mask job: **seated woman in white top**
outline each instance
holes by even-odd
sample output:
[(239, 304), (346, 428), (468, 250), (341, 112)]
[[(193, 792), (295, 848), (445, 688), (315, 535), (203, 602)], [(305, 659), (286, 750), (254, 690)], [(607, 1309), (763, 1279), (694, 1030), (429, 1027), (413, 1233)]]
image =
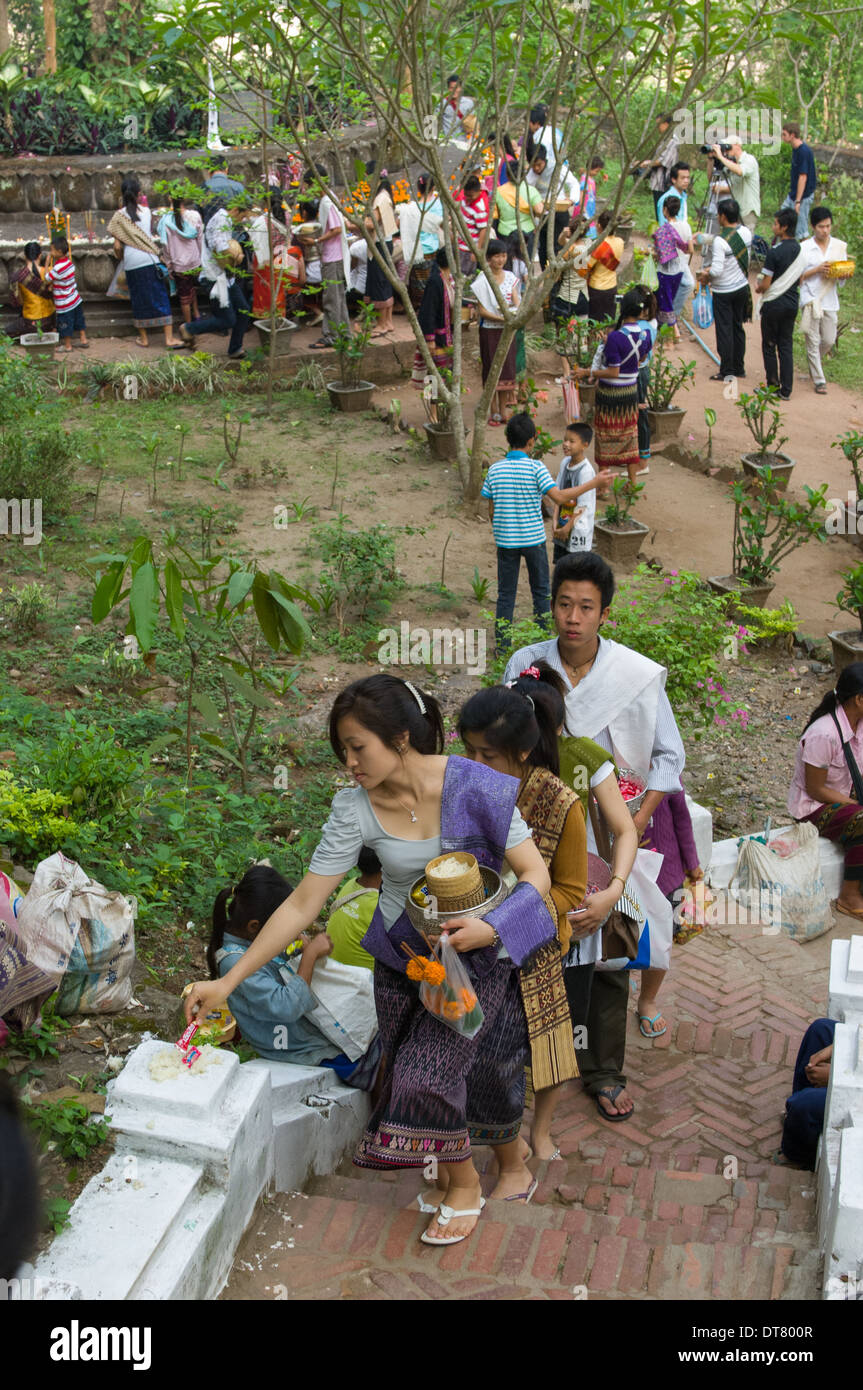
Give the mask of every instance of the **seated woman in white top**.
[(787, 804), (788, 811), (798, 821), (806, 820), (814, 824), (819, 834), (842, 845), (845, 857), (844, 878), (837, 903), (839, 911), (863, 920), (863, 784), (858, 771), (863, 761), (863, 663), (857, 662), (846, 667), (838, 677), (835, 689), (827, 694), (810, 717), (798, 744), (792, 781)]

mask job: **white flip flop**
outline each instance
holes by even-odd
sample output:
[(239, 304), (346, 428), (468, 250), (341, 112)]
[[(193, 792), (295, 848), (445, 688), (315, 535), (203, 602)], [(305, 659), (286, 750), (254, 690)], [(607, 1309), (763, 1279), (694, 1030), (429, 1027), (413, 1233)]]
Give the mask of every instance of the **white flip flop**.
[[(481, 1197), (479, 1208), (457, 1211), (442, 1202), (437, 1215), (439, 1226), (446, 1226), (455, 1218), (481, 1215), (482, 1210), (486, 1203), (485, 1198)], [(442, 1246), (458, 1243), (468, 1238), (468, 1236), (430, 1237), (427, 1231), (422, 1233), (420, 1238), (423, 1243), (436, 1246)]]
[(423, 1192), (416, 1197), (416, 1204), (420, 1212), (427, 1214), (436, 1214), (439, 1210), (438, 1206), (427, 1203), (425, 1199), (428, 1194), (427, 1192)]

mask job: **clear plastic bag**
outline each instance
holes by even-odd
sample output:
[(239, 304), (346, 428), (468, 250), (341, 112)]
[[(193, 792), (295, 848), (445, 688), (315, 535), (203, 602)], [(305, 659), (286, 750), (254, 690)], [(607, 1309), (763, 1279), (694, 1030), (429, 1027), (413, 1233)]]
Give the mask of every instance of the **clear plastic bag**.
[[(451, 945), (446, 934), (442, 934), (433, 948), (428, 967), (424, 968), (420, 986), (420, 999), (425, 1008), (443, 1023), (465, 1037), (472, 1038), (478, 1033), (484, 1021), (484, 1016), (472, 983), (455, 947)], [(445, 976), (439, 976), (442, 967)]]

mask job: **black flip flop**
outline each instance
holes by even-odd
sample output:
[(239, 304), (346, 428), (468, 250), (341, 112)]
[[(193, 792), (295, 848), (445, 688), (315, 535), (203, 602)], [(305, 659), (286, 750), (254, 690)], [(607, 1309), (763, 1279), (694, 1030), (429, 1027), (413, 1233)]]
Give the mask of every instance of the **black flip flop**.
[(634, 1113), (634, 1109), (624, 1114), (609, 1114), (600, 1103), (600, 1097), (605, 1097), (611, 1104), (616, 1103), (618, 1097), (625, 1088), (622, 1084), (612, 1088), (605, 1088), (594, 1094), (594, 1099), (600, 1115), (603, 1119), (613, 1123), (627, 1121)]

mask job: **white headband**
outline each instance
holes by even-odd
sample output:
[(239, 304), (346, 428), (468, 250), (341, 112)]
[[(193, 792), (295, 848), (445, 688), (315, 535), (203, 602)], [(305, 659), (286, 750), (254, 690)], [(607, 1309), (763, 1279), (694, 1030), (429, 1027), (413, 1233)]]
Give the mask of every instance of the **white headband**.
[(422, 697), (417, 689), (411, 682), (404, 680), (404, 683), (415, 699), (419, 707), (421, 714), (426, 715), (426, 706)]

